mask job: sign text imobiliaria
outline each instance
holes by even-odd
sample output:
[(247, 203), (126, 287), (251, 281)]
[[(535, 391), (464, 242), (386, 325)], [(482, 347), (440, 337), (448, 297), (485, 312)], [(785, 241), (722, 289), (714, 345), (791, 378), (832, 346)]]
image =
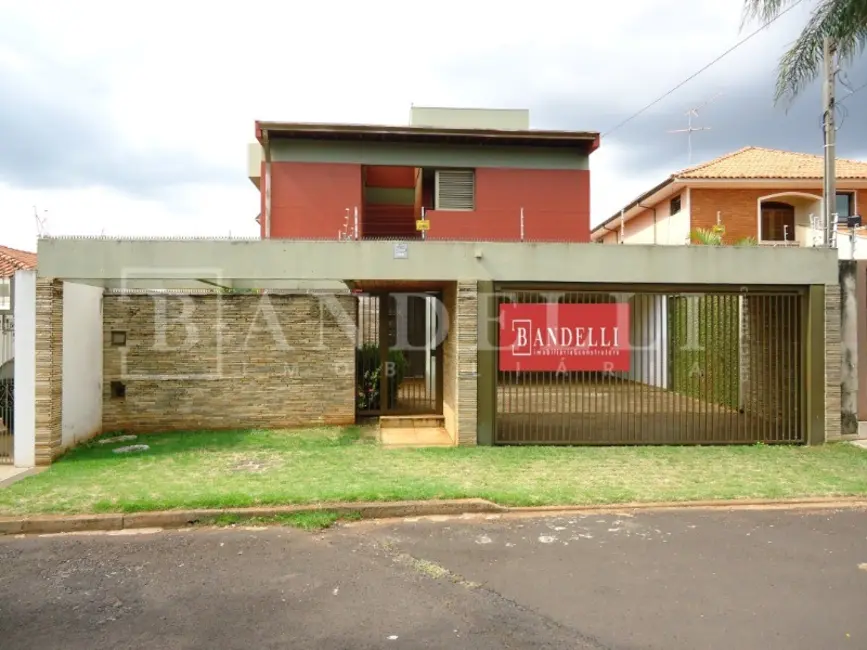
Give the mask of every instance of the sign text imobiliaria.
[(499, 370), (504, 371), (568, 372), (579, 371), (628, 371), (630, 367), (630, 313), (628, 303), (587, 304), (535, 303), (531, 304), (508, 303), (500, 305)]

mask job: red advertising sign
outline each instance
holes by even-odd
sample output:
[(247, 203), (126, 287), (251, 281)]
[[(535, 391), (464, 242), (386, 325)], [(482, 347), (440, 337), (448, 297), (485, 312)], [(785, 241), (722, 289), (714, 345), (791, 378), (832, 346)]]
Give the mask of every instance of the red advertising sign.
[(499, 321), (499, 370), (504, 371), (628, 371), (630, 367), (630, 352), (629, 305), (625, 303), (591, 304), (566, 304), (552, 303), (530, 304), (507, 304), (500, 304)]

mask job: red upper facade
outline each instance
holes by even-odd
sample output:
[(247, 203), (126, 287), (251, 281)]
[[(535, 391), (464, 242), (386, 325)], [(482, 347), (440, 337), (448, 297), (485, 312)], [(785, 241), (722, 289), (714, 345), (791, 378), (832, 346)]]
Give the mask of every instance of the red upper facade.
[(262, 238), (325, 239), (422, 238), (417, 221), (427, 221), (424, 238), (442, 240), (585, 242), (590, 240), (590, 197), (589, 154), (599, 146), (597, 133), (501, 129), (293, 124), (256, 122), (256, 133), (262, 152), (259, 186), (261, 193), (260, 223)]

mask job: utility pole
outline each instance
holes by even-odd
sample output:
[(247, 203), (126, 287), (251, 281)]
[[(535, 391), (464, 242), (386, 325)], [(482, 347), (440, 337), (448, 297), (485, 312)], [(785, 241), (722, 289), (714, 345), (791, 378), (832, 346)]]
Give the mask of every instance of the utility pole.
[(835, 94), (837, 67), (836, 60), (836, 45), (830, 37), (825, 37), (824, 44), (823, 108), (824, 112), (824, 182), (823, 186), (824, 226), (823, 246), (831, 246), (834, 239), (834, 215), (836, 211), (836, 177), (835, 152), (836, 138), (835, 115)]
[[(853, 260), (842, 260), (839, 264), (840, 302), (841, 374), (841, 434), (852, 435), (858, 433), (857, 405), (858, 389), (858, 330), (857, 263)], [(835, 158), (836, 154), (835, 97), (837, 68), (836, 53), (836, 43), (826, 36), (824, 43), (823, 107), (824, 111), (824, 186), (823, 190), (825, 226), (824, 231), (824, 246), (835, 246), (837, 232), (834, 216), (836, 212), (836, 171)], [(854, 229), (850, 229), (851, 245), (854, 241), (855, 234)]]

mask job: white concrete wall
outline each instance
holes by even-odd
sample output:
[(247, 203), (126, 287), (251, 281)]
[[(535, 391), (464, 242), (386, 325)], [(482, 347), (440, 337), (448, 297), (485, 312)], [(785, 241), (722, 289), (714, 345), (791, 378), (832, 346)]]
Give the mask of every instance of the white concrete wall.
[(822, 216), (821, 201), (803, 201), (796, 204), (793, 202), (795, 209), (795, 227), (794, 240), (803, 246), (813, 246), (813, 229), (811, 223), (811, 216)]
[(471, 129), (526, 130), (530, 129), (530, 113), (528, 109), (496, 109), (432, 107), (412, 106), (410, 113), (410, 125), (416, 127)]
[(633, 347), (628, 377), (634, 381), (662, 388), (668, 388), (668, 326), (667, 299), (665, 295), (651, 295), (643, 294), (630, 299), (630, 339)]
[(63, 357), (62, 448), (67, 448), (100, 432), (102, 420), (102, 383), (103, 351), (102, 288), (65, 282), (64, 286), (63, 307)]
[(16, 271), (15, 278), (15, 303), (14, 307), (15, 327), (15, 381), (14, 385), (15, 415), (15, 429), (13, 447), (13, 460), (16, 467), (35, 467), (35, 405), (36, 383), (36, 270)]
[[(690, 206), (685, 203), (683, 208), (680, 212), (673, 216), (668, 217), (663, 224), (659, 226), (661, 233), (660, 238), (660, 242), (668, 245), (684, 245), (688, 243), (690, 239), (691, 225)], [(686, 191), (682, 200), (686, 202)]]
[(848, 233), (842, 232), (838, 232), (837, 237), (837, 244), (838, 258), (841, 260), (852, 260), (850, 259), (860, 260), (867, 259), (867, 237), (855, 235), (855, 247), (853, 252), (852, 245), (852, 238)]
[[(682, 203), (682, 209), (674, 216), (670, 216), (670, 198), (660, 202), (656, 205), (655, 222), (652, 209), (648, 209), (625, 222), (623, 229), (623, 244), (683, 245), (688, 243), (690, 228), (690, 215), (686, 190), (680, 194)], [(602, 237), (603, 244), (618, 244), (620, 229), (620, 222), (616, 220), (608, 225), (609, 230)]]

